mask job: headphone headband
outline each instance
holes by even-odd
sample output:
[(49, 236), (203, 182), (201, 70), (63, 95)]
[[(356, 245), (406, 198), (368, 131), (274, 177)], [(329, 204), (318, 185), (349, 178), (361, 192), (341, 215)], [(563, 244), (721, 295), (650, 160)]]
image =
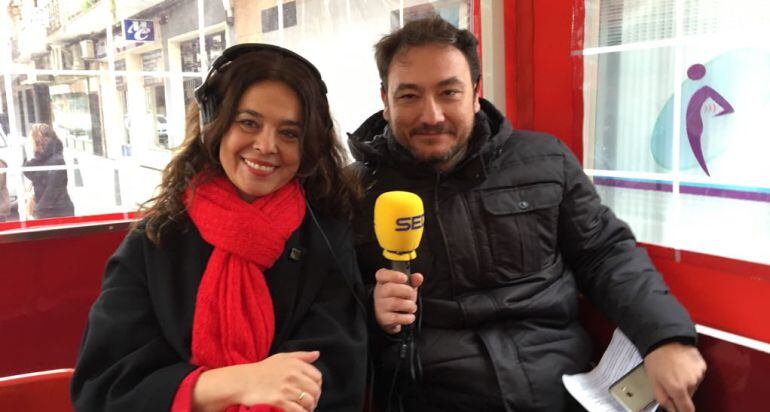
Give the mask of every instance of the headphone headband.
[(327, 88), (318, 69), (306, 59), (298, 54), (288, 49), (276, 45), (260, 43), (241, 43), (228, 48), (219, 56), (213, 61), (203, 83), (194, 90), (194, 97), (199, 106), (201, 127), (201, 138), (203, 138), (202, 131), (203, 125), (213, 120), (219, 103), (214, 95), (209, 90), (209, 80), (224, 67), (241, 56), (252, 52), (265, 51), (271, 51), (276, 52), (285, 57), (289, 57), (298, 61), (307, 67), (317, 80), (322, 94), (325, 98), (327, 93)]

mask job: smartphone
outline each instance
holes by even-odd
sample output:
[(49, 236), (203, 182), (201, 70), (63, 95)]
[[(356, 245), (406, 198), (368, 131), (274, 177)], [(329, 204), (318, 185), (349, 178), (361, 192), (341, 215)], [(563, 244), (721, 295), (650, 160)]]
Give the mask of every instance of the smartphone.
[(644, 367), (644, 363), (641, 363), (634, 368), (616, 382), (610, 386), (610, 394), (629, 412), (639, 412), (650, 406), (656, 402), (651, 384), (648, 378)]

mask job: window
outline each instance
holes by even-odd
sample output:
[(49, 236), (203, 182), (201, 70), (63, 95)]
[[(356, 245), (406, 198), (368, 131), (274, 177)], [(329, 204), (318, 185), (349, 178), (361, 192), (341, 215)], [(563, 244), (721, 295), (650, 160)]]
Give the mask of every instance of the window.
[(629, 222), (640, 241), (671, 247), (769, 264), (770, 257), (770, 162), (765, 161), (770, 142), (764, 134), (770, 106), (770, 48), (765, 39), (770, 38), (770, 3), (762, 0), (656, 0), (652, 1), (588, 0), (586, 4), (585, 74), (584, 165), (604, 200), (622, 218)]
[[(198, 37), (180, 43), (181, 65), (183, 72), (195, 72), (201, 70), (200, 45)], [(226, 47), (225, 36), (224, 31), (206, 35), (204, 39), (206, 46), (207, 61), (211, 62), (223, 52)]]
[[(408, 23), (410, 21), (416, 20), (436, 14), (456, 27), (461, 27), (460, 22), (460, 10), (463, 5), (462, 1), (439, 2), (420, 4), (403, 8), (403, 24)], [(402, 11), (399, 9), (391, 11), (391, 30), (395, 30), (401, 27), (401, 19)]]
[[(261, 14), (262, 32), (264, 33), (279, 30), (279, 19), (278, 6), (275, 6), (262, 10)], [(283, 28), (288, 28), (297, 25), (297, 17), (296, 2), (289, 2), (287, 3), (283, 3), (282, 10), (283, 8)]]
[(24, 152), (29, 153), (29, 128), (37, 122), (51, 125), (62, 142), (65, 165), (42, 167), (66, 172), (75, 216), (128, 214), (151, 197), (174, 148), (184, 140), (185, 112), (210, 63), (230, 45), (245, 42), (275, 43), (300, 53), (319, 68), (330, 91), (329, 98), (340, 136), (355, 129), (365, 118), (381, 108), (378, 77), (371, 46), (392, 27), (392, 15), (414, 18), (427, 11), (435, 11), (461, 28), (470, 28), (471, 1), (451, 0), (434, 1), (404, 0), (403, 9), (393, 10), (393, 2), (305, 0), (282, 1), (266, 0), (227, 2), (208, 0), (81, 2), (50, 0), (44, 2), (16, 1), (0, 11), (0, 42), (8, 40), (10, 48), (0, 50), (0, 118), (7, 143), (0, 154), (10, 158), (6, 172), (9, 191), (17, 197), (19, 214), (14, 220), (25, 222), (35, 218), (26, 212), (31, 184), (22, 165)]

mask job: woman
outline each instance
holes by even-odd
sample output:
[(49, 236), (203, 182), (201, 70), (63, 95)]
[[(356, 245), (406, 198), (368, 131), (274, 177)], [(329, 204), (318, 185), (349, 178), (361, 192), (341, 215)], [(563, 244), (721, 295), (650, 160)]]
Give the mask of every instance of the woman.
[(194, 103), (188, 111), (186, 139), (164, 172), (159, 195), (152, 200), (138, 226), (125, 239), (107, 265), (101, 294), (92, 308), (72, 384), (72, 396), (77, 410), (152, 410), (359, 411), (362, 407), (366, 362), (366, 330), (364, 314), (357, 296), (361, 289), (348, 220), (356, 192), (343, 173), (345, 153), (336, 139), (321, 77), (310, 63), (288, 50), (269, 45), (245, 44), (232, 47), (214, 62), (208, 78), (196, 92), (202, 119)]
[[(70, 216), (74, 215), (74, 207), (67, 190), (68, 179), (66, 170), (25, 171), (24, 175), (32, 182), (34, 195), (30, 202), (27, 210), (31, 213), (32, 217), (37, 219)], [(30, 134), (34, 154), (33, 158), (24, 162), (23, 167), (56, 166), (66, 165), (63, 156), (63, 146), (52, 127), (46, 124), (33, 124), (30, 128)]]

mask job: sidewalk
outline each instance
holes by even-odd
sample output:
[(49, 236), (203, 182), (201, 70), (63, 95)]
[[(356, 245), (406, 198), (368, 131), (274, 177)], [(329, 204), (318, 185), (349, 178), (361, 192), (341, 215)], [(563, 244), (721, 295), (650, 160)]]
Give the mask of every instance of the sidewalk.
[(109, 159), (71, 149), (65, 149), (65, 158), (68, 168), (68, 190), (75, 207), (75, 215), (87, 215), (135, 211), (141, 203), (149, 199), (160, 181), (161, 177), (161, 171), (140, 166), (134, 158)]

